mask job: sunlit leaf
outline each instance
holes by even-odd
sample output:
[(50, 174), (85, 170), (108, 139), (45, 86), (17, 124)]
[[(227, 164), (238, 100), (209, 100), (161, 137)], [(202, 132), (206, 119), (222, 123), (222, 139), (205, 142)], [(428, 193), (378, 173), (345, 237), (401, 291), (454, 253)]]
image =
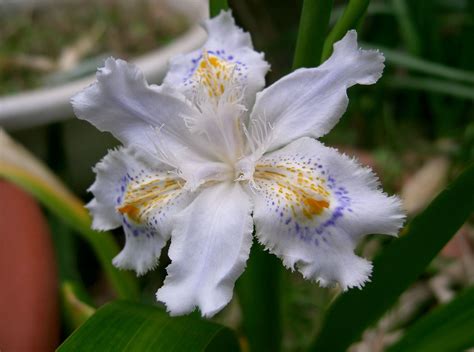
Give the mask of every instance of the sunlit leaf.
[(59, 347), (58, 352), (84, 351), (119, 352), (147, 351), (164, 352), (230, 351), (239, 351), (238, 341), (230, 329), (214, 323), (189, 316), (181, 317), (171, 317), (161, 309), (151, 306), (123, 301), (118, 301), (103, 306)]
[(81, 286), (77, 287), (77, 285), (73, 282), (65, 282), (61, 284), (61, 296), (63, 303), (63, 307), (72, 327), (76, 328), (81, 325), (89, 318), (94, 314), (95, 310), (94, 308), (82, 300), (81, 301), (82, 288)]
[(393, 241), (374, 261), (374, 270), (371, 282), (361, 290), (351, 290), (341, 295), (329, 309), (323, 326), (318, 337), (312, 347), (313, 351), (345, 351), (350, 344), (358, 340), (364, 330), (379, 319), (396, 301), (400, 294), (414, 282), (436, 255), (452, 237), (465, 221), (474, 209), (474, 165), (471, 165), (419, 215), (406, 227), (406, 231), (400, 238)]
[(4, 132), (0, 128), (0, 176), (16, 184), (32, 195), (53, 214), (70, 226), (88, 242), (97, 256), (111, 284), (120, 298), (135, 298), (138, 294), (137, 283), (129, 273), (117, 270), (112, 264), (112, 258), (118, 253), (119, 249), (111, 234), (107, 232), (99, 233), (91, 229), (91, 220), (82, 202), (63, 185), (61, 181), (27, 150), (15, 142)]

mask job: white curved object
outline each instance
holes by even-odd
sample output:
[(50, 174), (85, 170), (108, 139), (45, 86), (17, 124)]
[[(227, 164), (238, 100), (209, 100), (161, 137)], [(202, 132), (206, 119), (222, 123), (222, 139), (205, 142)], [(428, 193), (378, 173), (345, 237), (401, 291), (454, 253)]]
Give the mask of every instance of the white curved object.
[[(48, 88), (43, 88), (13, 95), (0, 97), (0, 127), (10, 130), (19, 129), (36, 126), (56, 121), (67, 119), (73, 116), (72, 108), (70, 102), (70, 98), (95, 80), (95, 74), (60, 86)], [(167, 70), (168, 62), (170, 58), (178, 54), (189, 52), (201, 46), (205, 40), (206, 36), (205, 31), (199, 26), (195, 26), (184, 34), (173, 41), (168, 45), (134, 60), (132, 62), (138, 66), (144, 73), (149, 82), (158, 82), (163, 78)]]

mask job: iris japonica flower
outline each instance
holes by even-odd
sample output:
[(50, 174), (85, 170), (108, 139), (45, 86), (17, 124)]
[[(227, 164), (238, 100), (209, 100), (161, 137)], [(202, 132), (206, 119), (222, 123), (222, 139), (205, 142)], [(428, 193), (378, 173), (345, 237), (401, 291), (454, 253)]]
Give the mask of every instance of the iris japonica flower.
[(319, 67), (296, 70), (265, 89), (265, 75), (270, 68), (262, 53), (254, 52), (250, 36), (237, 27), (230, 12), (223, 12), (218, 16), (204, 23), (209, 38), (201, 49), (174, 58), (162, 85), (149, 85), (138, 68), (124, 61), (109, 58), (98, 72), (96, 82), (73, 97), (72, 102), (77, 117), (88, 121), (102, 131), (111, 132), (124, 146), (110, 152), (93, 168), (98, 177), (90, 189), (95, 198), (88, 204), (95, 230), (108, 230), (122, 226), (126, 236), (125, 247), (112, 261), (118, 268), (135, 270), (139, 276), (157, 266), (161, 250), (170, 238), (168, 275), (156, 295), (172, 315), (186, 314), (198, 307), (203, 316), (213, 316), (231, 300), (235, 281), (244, 271), (252, 243), (254, 228), (256, 239), (272, 253), (280, 257), (286, 267), (299, 270), (305, 277), (326, 286), (338, 283), (343, 290), (353, 287), (362, 287), (370, 277), (372, 266), (370, 262), (354, 254), (355, 245), (362, 236), (373, 233), (396, 235), (404, 220), (399, 198), (382, 193), (378, 180), (371, 170), (315, 139), (326, 134), (338, 121), (348, 105), (347, 89), (356, 84), (374, 84), (382, 74), (384, 58), (379, 52), (358, 49), (356, 31), (350, 31), (335, 45), (333, 55)]

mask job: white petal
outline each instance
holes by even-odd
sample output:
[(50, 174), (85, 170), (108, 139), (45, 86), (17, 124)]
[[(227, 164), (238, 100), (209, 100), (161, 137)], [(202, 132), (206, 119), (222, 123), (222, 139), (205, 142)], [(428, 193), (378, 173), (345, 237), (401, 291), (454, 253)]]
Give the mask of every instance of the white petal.
[(176, 226), (173, 231), (169, 255), (172, 262), (167, 268), (168, 274), (163, 287), (158, 290), (157, 299), (165, 303), (167, 308), (171, 315), (177, 315), (189, 313), (197, 306), (201, 311), (203, 316), (211, 316), (220, 310), (230, 301), (235, 281), (242, 273), (251, 248), (253, 225), (251, 215), (251, 204), (249, 198), (238, 183), (220, 183), (203, 190), (196, 199), (175, 218)]
[(127, 172), (127, 165), (135, 162), (130, 150), (125, 148), (118, 148), (120, 149), (110, 151), (101, 161), (97, 163), (93, 170), (96, 174), (96, 179), (89, 189), (93, 194), (95, 198), (86, 206), (91, 214), (93, 219), (92, 228), (96, 230), (103, 231), (113, 229), (122, 225), (122, 216), (116, 211), (116, 207), (120, 202), (126, 186), (122, 186), (123, 178)]
[(253, 50), (253, 46), (251, 40), (250, 35), (235, 25), (235, 22), (230, 11), (224, 12), (209, 20), (205, 21), (204, 26), (208, 34), (208, 38), (203, 47), (193, 52), (173, 58), (170, 63), (170, 69), (164, 80), (164, 84), (171, 86), (182, 91), (189, 97), (193, 95), (196, 83), (200, 81), (202, 77), (197, 72), (199, 67), (205, 59), (202, 54), (204, 53), (217, 59), (224, 64), (222, 65), (229, 68), (227, 74), (233, 74), (240, 84), (244, 86), (245, 104), (249, 109), (252, 106), (255, 98), (255, 94), (263, 88), (265, 84), (265, 76), (269, 69), (269, 65), (264, 59), (264, 55)]
[(396, 235), (403, 223), (404, 217), (399, 199), (393, 196), (389, 197), (380, 190), (378, 181), (370, 169), (362, 167), (347, 157), (311, 138), (301, 138), (282, 149), (264, 156), (257, 164), (254, 179), (256, 185), (254, 217), (256, 225), (257, 237), (273, 253), (279, 256), (287, 267), (292, 268), (296, 265), (306, 278), (317, 280), (324, 286), (338, 282), (343, 289), (356, 286), (360, 287), (370, 278), (371, 264), (364, 259), (356, 256), (353, 252), (359, 238), (364, 235), (374, 233)]
[(140, 147), (147, 151), (155, 153), (156, 149), (154, 128), (160, 128), (167, 133), (162, 133), (161, 137), (182, 145), (188, 146), (192, 140), (191, 136), (185, 125), (182, 115), (192, 114), (192, 109), (177, 97), (172, 95), (171, 91), (160, 87), (148, 85), (142, 73), (137, 67), (122, 60), (117, 60), (110, 58), (105, 61), (105, 66), (98, 70), (96, 82), (73, 97), (71, 101), (77, 117), (88, 121), (102, 131), (109, 131), (126, 146), (131, 145)]
[(93, 218), (93, 228), (99, 230), (108, 230), (122, 225), (126, 235), (126, 244), (121, 253), (115, 257), (113, 262), (118, 268), (135, 270), (138, 274), (142, 274), (156, 265), (162, 248), (170, 236), (172, 216), (191, 201), (191, 195), (182, 189), (181, 184), (185, 183), (174, 174), (169, 174), (169, 167), (154, 160), (152, 165), (144, 156), (130, 148), (122, 148), (118, 150), (110, 151), (102, 161), (98, 163), (94, 169), (97, 175), (96, 180), (89, 190), (96, 196), (87, 206)]
[[(384, 59), (383, 55), (375, 51), (359, 50), (357, 42), (357, 35), (355, 31), (349, 31), (344, 38), (334, 45), (334, 52), (330, 58), (320, 66), (316, 68), (305, 68), (297, 70), (281, 79), (258, 94), (251, 116), (251, 120), (260, 120), (272, 126), (271, 140), (268, 144), (269, 150), (273, 150), (303, 136), (319, 137), (327, 133), (338, 121), (346, 109), (348, 104), (347, 89), (356, 84), (373, 84), (381, 77)], [(251, 136), (257, 136), (258, 132), (251, 124), (249, 128)]]
[(127, 270), (133, 270), (140, 276), (153, 269), (157, 266), (161, 251), (167, 242), (167, 238), (161, 236), (154, 231), (156, 230), (143, 225), (139, 225), (129, 222), (127, 226), (124, 225), (125, 239), (125, 245), (121, 252), (113, 258), (113, 263), (117, 268)]

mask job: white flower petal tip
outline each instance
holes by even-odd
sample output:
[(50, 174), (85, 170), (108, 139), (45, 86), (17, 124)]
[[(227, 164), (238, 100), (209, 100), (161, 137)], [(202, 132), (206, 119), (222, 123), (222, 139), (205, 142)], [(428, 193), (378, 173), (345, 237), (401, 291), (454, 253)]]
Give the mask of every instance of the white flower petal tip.
[(362, 289), (366, 282), (370, 282), (370, 278), (373, 268), (372, 263), (363, 258), (356, 256), (351, 252), (344, 255), (337, 255), (333, 258), (323, 265), (317, 264), (300, 265), (299, 269), (302, 273), (304, 278), (315, 281), (322, 287), (332, 287), (338, 284), (344, 292), (351, 288), (357, 288)]
[(204, 22), (203, 26), (208, 34), (208, 38), (203, 47), (190, 53), (177, 56), (170, 61), (170, 68), (164, 80), (164, 85), (180, 90), (190, 99), (199, 92), (209, 93), (215, 97), (222, 96), (224, 92), (231, 91), (242, 97), (241, 101), (244, 106), (250, 109), (254, 102), (256, 93), (265, 86), (265, 76), (270, 67), (264, 58), (264, 54), (255, 51), (249, 34), (237, 26), (230, 11), (222, 11), (219, 15)]
[(164, 286), (157, 291), (157, 299), (165, 304), (170, 315), (179, 315), (189, 313), (198, 307), (203, 316), (210, 317), (223, 308), (232, 298), (234, 283), (244, 270), (249, 255), (252, 242), (253, 221), (251, 216), (252, 206), (249, 197), (238, 183), (222, 183), (203, 190), (191, 204), (176, 217), (176, 225), (172, 235), (171, 245), (169, 251), (171, 262), (167, 269), (168, 275), (165, 280)]
[(268, 150), (275, 150), (301, 137), (309, 136), (317, 139), (329, 132), (339, 120), (346, 110), (348, 103), (347, 89), (356, 84), (373, 84), (381, 77), (384, 66), (384, 56), (377, 52), (359, 49), (357, 42), (357, 35), (355, 31), (349, 31), (341, 40), (334, 45), (334, 51), (330, 58), (317, 68), (301, 68), (284, 77), (257, 94), (255, 105), (250, 116), (251, 121), (260, 121), (261, 123), (249, 126), (249, 135), (254, 139), (262, 139), (259, 125), (263, 123), (272, 127), (265, 142), (268, 146)]
[[(143, 275), (157, 266), (161, 251), (165, 243), (161, 240), (157, 240), (154, 238), (137, 237), (133, 238), (127, 238), (126, 244), (122, 251), (113, 259), (113, 265), (120, 269), (127, 270), (134, 270), (137, 274), (139, 276)], [(134, 236), (132, 230), (125, 233), (127, 237)]]
[(369, 168), (362, 167), (352, 159), (310, 138), (302, 138), (281, 149), (263, 156), (257, 164), (254, 179), (256, 185), (254, 217), (256, 225), (256, 235), (261, 243), (282, 259), (285, 266), (292, 269), (296, 267), (305, 277), (320, 282), (323, 286), (338, 283), (344, 290), (353, 287), (361, 287), (369, 278), (372, 266), (368, 261), (355, 255), (353, 251), (359, 239), (366, 234), (379, 234), (396, 235), (405, 218), (400, 201), (397, 197), (389, 197), (381, 191), (378, 180)]
[[(221, 44), (225, 41), (230, 48), (235, 48), (246, 47), (253, 49), (252, 41), (249, 33), (244, 31), (236, 25), (231, 10), (222, 10), (217, 16), (205, 21), (203, 25), (209, 36), (209, 41), (215, 41)], [(210, 45), (215, 44), (211, 42)]]
[(121, 148), (116, 150), (111, 150), (94, 168), (97, 178), (89, 190), (95, 197), (87, 206), (93, 218), (93, 228), (99, 230), (108, 230), (122, 225), (126, 236), (126, 243), (124, 249), (113, 259), (113, 264), (119, 268), (135, 270), (138, 275), (142, 275), (156, 266), (162, 249), (171, 235), (171, 220), (174, 214), (188, 204), (192, 196), (181, 187), (182, 182), (177, 175), (170, 173), (170, 167), (154, 160), (150, 163), (149, 156), (131, 148)]
[(376, 50), (366, 50), (359, 48), (357, 40), (357, 32), (354, 30), (349, 30), (342, 39), (334, 44), (332, 56), (322, 65), (322, 67), (336, 64), (345, 66), (352, 71), (346, 73), (354, 80), (354, 83), (368, 85), (376, 83), (381, 76), (383, 71), (385, 58), (382, 53)]

